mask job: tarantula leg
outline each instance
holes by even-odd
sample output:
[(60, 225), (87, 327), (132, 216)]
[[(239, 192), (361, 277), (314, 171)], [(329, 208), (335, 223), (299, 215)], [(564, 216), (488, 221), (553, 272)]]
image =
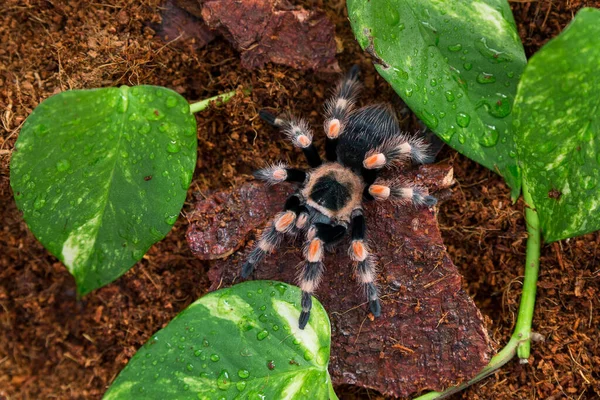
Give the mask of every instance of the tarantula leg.
[(330, 225), (328, 224), (318, 223), (311, 226), (307, 233), (307, 244), (304, 250), (304, 254), (306, 261), (302, 270), (298, 278), (299, 286), (302, 291), (302, 301), (301, 299), (302, 310), (299, 319), (299, 328), (304, 329), (309, 319), (312, 306), (312, 302), (311, 297), (318, 286), (322, 276), (323, 268), (322, 260), (324, 252), (324, 246), (329, 243), (339, 240), (346, 232), (346, 227), (342, 225)]
[(413, 186), (399, 181), (377, 181), (368, 187), (368, 194), (377, 200), (385, 200), (389, 199), (394, 200), (399, 200), (411, 203), (416, 206), (420, 206), (422, 205), (430, 207), (437, 204), (437, 199), (433, 196), (426, 194), (425, 190), (417, 186)]
[(251, 275), (255, 268), (264, 258), (266, 254), (275, 250), (279, 245), (283, 236), (294, 229), (298, 215), (305, 209), (300, 198), (294, 194), (287, 198), (283, 211), (277, 214), (269, 226), (262, 233), (258, 242), (243, 265), (241, 275), (244, 279)]
[(370, 310), (375, 317), (379, 317), (381, 313), (381, 307), (375, 282), (376, 278), (375, 262), (373, 256), (370, 255), (368, 247), (365, 243), (366, 227), (366, 222), (361, 208), (353, 211), (352, 216), (352, 242), (349, 251), (350, 258), (357, 263), (356, 275), (359, 281), (366, 289), (367, 296), (369, 303)]
[(327, 137), (326, 142), (326, 158), (330, 161), (336, 161), (337, 157), (336, 150), (338, 141), (338, 137), (342, 134), (344, 124), (348, 115), (354, 107), (358, 93), (361, 86), (358, 80), (359, 69), (358, 65), (354, 65), (338, 84), (334, 91), (333, 96), (325, 103), (325, 116), (324, 129)]
[(381, 306), (376, 285), (372, 282), (367, 284), (367, 294), (369, 303), (369, 307), (371, 312), (375, 317), (379, 317), (381, 314)]
[(318, 167), (322, 162), (318, 153), (312, 142), (313, 136), (311, 131), (306, 121), (305, 120), (292, 117), (287, 118), (277, 117), (265, 110), (260, 110), (259, 115), (263, 120), (273, 126), (280, 128), (292, 143), (296, 147), (301, 148), (306, 158), (309, 165), (313, 168)]
[(254, 172), (254, 177), (264, 181), (271, 185), (283, 182), (292, 182), (303, 183), (306, 179), (307, 173), (301, 169), (289, 168), (285, 163), (278, 163)]
[(312, 306), (312, 299), (311, 297), (319, 283), (322, 276), (323, 266), (322, 262), (308, 262), (305, 264), (301, 273), (299, 285), (302, 291), (301, 305), (302, 309), (299, 319), (299, 328), (304, 329), (309, 319)]
[(296, 219), (296, 228), (299, 229), (304, 229), (309, 220), (310, 214), (308, 209), (306, 206), (302, 205), (299, 210), (298, 215)]
[(380, 169), (384, 167), (390, 167), (406, 160), (411, 159), (418, 163), (426, 163), (431, 157), (428, 146), (421, 137), (414, 137), (398, 134), (371, 151), (367, 152), (363, 161), (364, 168), (369, 169)]

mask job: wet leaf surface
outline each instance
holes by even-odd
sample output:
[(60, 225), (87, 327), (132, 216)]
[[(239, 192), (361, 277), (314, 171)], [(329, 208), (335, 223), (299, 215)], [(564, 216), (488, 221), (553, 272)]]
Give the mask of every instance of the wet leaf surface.
[(177, 219), (192, 177), (196, 158), (196, 122), (185, 99), (173, 91), (162, 87), (146, 86), (128, 87), (67, 91), (48, 98), (33, 111), (24, 124), (16, 144), (11, 163), (11, 184), (17, 204), (33, 234), (47, 249), (64, 263), (76, 280), (78, 292), (83, 295), (116, 279), (142, 258), (149, 247), (167, 234)]
[(105, 400), (138, 398), (153, 399), (252, 399), (295, 399), (300, 398), (337, 399), (334, 394), (330, 396), (331, 382), (327, 369), (330, 350), (330, 323), (321, 303), (314, 302), (312, 318), (305, 330), (299, 330), (296, 325), (300, 310), (299, 300), (300, 290), (296, 287), (274, 281), (250, 281), (205, 295), (182, 312), (163, 329), (155, 333), (147, 343), (139, 350), (119, 375), (104, 396)]
[(600, 105), (600, 49), (595, 41), (589, 39), (600, 35), (600, 10), (588, 8), (581, 10), (571, 24), (556, 38), (550, 41), (532, 57), (522, 79), (515, 104), (519, 149), (524, 171), (524, 179), (529, 187), (540, 218), (542, 231), (546, 241), (553, 241), (581, 235), (600, 229), (600, 118), (598, 112)]
[(508, 2), (504, 0), (452, 1), (393, 0), (376, 1), (349, 0), (348, 5), (350, 22), (362, 48), (371, 55), (378, 71), (425, 124), (452, 147), (481, 164), (501, 174), (512, 189), (513, 199), (520, 193), (521, 177), (516, 158), (516, 150), (512, 132), (512, 107), (518, 82), (526, 63), (525, 56)]
[[(197, 38), (199, 43), (206, 42), (207, 36), (203, 29), (199, 30), (197, 25), (205, 26), (229, 40), (241, 53), (242, 66), (249, 69), (262, 67), (268, 62), (287, 65), (298, 69), (339, 70), (336, 59), (335, 27), (323, 11), (310, 11), (295, 7), (286, 1), (276, 0), (255, 0), (247, 1), (225, 0), (205, 0), (200, 2), (191, 0), (178, 0), (169, 4), (163, 15), (163, 24), (171, 34), (169, 38), (176, 32)], [(174, 5), (187, 13), (174, 12)], [(196, 25), (195, 18), (199, 18), (203, 21)]]
[[(382, 293), (382, 317), (374, 320), (369, 313), (364, 294), (354, 279), (352, 263), (347, 254), (348, 242), (343, 240), (332, 252), (325, 255), (325, 275), (316, 295), (329, 314), (332, 324), (332, 350), (330, 371), (334, 384), (352, 384), (370, 388), (395, 396), (405, 396), (424, 389), (440, 389), (472, 377), (488, 363), (490, 351), (489, 340), (480, 314), (469, 297), (462, 289), (462, 279), (445, 251), (433, 211), (384, 203), (371, 203), (365, 206), (369, 240), (379, 262), (379, 280)], [(263, 226), (283, 205), (286, 195), (294, 191), (291, 186), (269, 187), (251, 182), (231, 192), (220, 192), (198, 202), (188, 233), (188, 241), (202, 251), (195, 253), (205, 259), (225, 256), (249, 239), (240, 252), (227, 259), (216, 261), (209, 272), (213, 290), (239, 282), (239, 270), (257, 235), (255, 229)], [(302, 263), (301, 241), (289, 239), (258, 267), (253, 279), (277, 279), (294, 284), (298, 266)], [(432, 165), (408, 172), (406, 177), (436, 191), (449, 187), (452, 181), (452, 169), (446, 165)], [(197, 220), (222, 221), (219, 230), (209, 230), (198, 236)], [(215, 243), (231, 243), (225, 248), (216, 248)], [(218, 249), (218, 256), (205, 249)], [(253, 220), (241, 219), (246, 215), (253, 215)], [(207, 242), (198, 248), (200, 239)]]

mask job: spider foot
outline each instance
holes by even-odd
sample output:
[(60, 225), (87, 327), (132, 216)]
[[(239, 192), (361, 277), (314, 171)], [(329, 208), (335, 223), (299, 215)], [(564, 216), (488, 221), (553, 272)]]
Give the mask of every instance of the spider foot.
[(245, 279), (249, 277), (251, 275), (255, 268), (255, 265), (249, 260), (243, 264), (241, 273), (241, 277)]
[(305, 328), (308, 322), (310, 315), (310, 311), (302, 311), (299, 318), (299, 327), (302, 331)]
[(369, 301), (369, 307), (372, 314), (376, 317), (380, 317), (381, 313), (381, 307), (379, 299), (377, 299)]

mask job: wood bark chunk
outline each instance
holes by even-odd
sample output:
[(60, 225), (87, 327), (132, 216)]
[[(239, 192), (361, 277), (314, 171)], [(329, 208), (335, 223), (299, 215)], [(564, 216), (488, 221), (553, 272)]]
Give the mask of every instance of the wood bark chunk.
[[(241, 54), (242, 66), (249, 69), (261, 67), (268, 62), (283, 64), (299, 69), (309, 69), (339, 71), (336, 59), (335, 27), (323, 11), (309, 11), (294, 7), (284, 0), (175, 0), (177, 7), (193, 19), (202, 19), (198, 26), (206, 27), (223, 36), (232, 43)], [(175, 13), (168, 6), (163, 14), (163, 25), (170, 26), (174, 24), (168, 21)], [(186, 27), (184, 33), (193, 36), (198, 35), (196, 27), (188, 31)], [(178, 19), (177, 26), (188, 27), (189, 25)], [(199, 42), (203, 42), (203, 33), (200, 31)], [(166, 5), (171, 6), (169, 1)]]
[(157, 34), (164, 42), (179, 41), (184, 42), (193, 38), (192, 48), (197, 49), (201, 48), (209, 43), (215, 38), (215, 34), (211, 31), (201, 19), (189, 12), (179, 6), (177, 0), (167, 0), (163, 6), (161, 16), (163, 21), (158, 25), (153, 26)]
[[(427, 389), (440, 390), (472, 378), (489, 362), (491, 348), (481, 315), (461, 285), (462, 279), (445, 251), (433, 210), (384, 202), (365, 205), (365, 212), (371, 249), (378, 259), (382, 307), (382, 316), (374, 319), (369, 312), (363, 292), (355, 281), (352, 263), (347, 254), (348, 241), (343, 241), (325, 256), (325, 274), (316, 295), (328, 311), (332, 325), (332, 344), (330, 370), (334, 384), (351, 384), (371, 388), (392, 396), (404, 396)], [(253, 181), (232, 192), (221, 192), (197, 203), (188, 232), (188, 241), (196, 255), (203, 259), (225, 258), (240, 247), (256, 228), (263, 228), (268, 220), (281, 209), (287, 195), (295, 190), (290, 186), (268, 187)], [(303, 261), (301, 251), (302, 241), (286, 240), (279, 249), (258, 266), (252, 279), (270, 279), (294, 283), (298, 267)], [(240, 268), (254, 241), (252, 240), (230, 258), (216, 261), (209, 272), (212, 290), (238, 282)], [(452, 183), (452, 169), (445, 165), (421, 166), (405, 175), (408, 180), (427, 186), (433, 191), (445, 189)]]

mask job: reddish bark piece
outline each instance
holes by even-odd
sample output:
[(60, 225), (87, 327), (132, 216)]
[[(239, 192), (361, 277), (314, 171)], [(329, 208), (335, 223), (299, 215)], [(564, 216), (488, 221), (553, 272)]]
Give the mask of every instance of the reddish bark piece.
[(194, 211), (188, 218), (190, 224), (186, 233), (187, 241), (194, 255), (203, 260), (209, 260), (227, 257), (241, 246), (251, 231), (264, 224), (266, 218), (282, 207), (282, 203), (290, 190), (290, 186), (279, 185), (264, 189), (263, 184), (249, 183), (234, 191), (219, 192), (204, 200), (198, 201)]
[[(241, 53), (242, 66), (249, 69), (261, 67), (268, 62), (283, 64), (299, 69), (331, 70), (335, 71), (339, 70), (336, 60), (335, 26), (322, 11), (310, 11), (294, 7), (284, 0), (176, 0), (177, 6), (194, 16), (202, 19), (207, 27), (221, 34), (235, 46)], [(163, 12), (163, 21), (167, 16)]]
[[(316, 295), (328, 311), (332, 325), (332, 345), (330, 370), (334, 384), (351, 384), (371, 388), (392, 396), (404, 396), (426, 389), (440, 390), (473, 377), (488, 363), (491, 349), (481, 315), (470, 298), (462, 289), (460, 275), (446, 253), (433, 210), (396, 205), (389, 202), (372, 203), (365, 206), (369, 240), (373, 252), (378, 258), (383, 317), (374, 319), (368, 311), (363, 292), (355, 282), (352, 263), (347, 254), (348, 239), (337, 245), (333, 251), (325, 256), (326, 272)], [(198, 232), (198, 222), (206, 217), (221, 221), (228, 220), (222, 228), (228, 230), (229, 247), (219, 249), (221, 255), (231, 253), (239, 244), (232, 237), (244, 237), (280, 210), (287, 194), (294, 192), (290, 184), (285, 190), (266, 187), (257, 183), (250, 183), (233, 192), (222, 192), (198, 203), (188, 235), (190, 241), (192, 231)], [(272, 279), (294, 283), (298, 267), (302, 262), (301, 247), (302, 241), (285, 241), (279, 250), (265, 259), (254, 274), (253, 279)], [(216, 261), (209, 272), (213, 290), (239, 281), (239, 270), (253, 243), (248, 243), (243, 250), (228, 259)], [(451, 167), (435, 165), (422, 167), (406, 174), (408, 180), (422, 184), (433, 191), (449, 187), (452, 180)], [(214, 248), (217, 239), (213, 231), (205, 231), (201, 240), (207, 240), (207, 248)], [(252, 222), (242, 221), (244, 214), (253, 216)], [(220, 202), (219, 209), (210, 209), (218, 198)], [(195, 247), (200, 243), (196, 237)]]
[[(209, 43), (215, 38), (215, 34), (211, 31), (201, 19), (179, 6), (179, 0), (167, 0), (162, 7), (161, 18), (162, 20), (160, 24), (154, 27), (158, 36), (165, 42), (170, 42), (178, 39), (177, 42), (182, 41), (186, 41), (189, 39), (194, 39), (192, 46), (195, 50), (201, 48)], [(185, 5), (192, 2), (184, 2)]]

